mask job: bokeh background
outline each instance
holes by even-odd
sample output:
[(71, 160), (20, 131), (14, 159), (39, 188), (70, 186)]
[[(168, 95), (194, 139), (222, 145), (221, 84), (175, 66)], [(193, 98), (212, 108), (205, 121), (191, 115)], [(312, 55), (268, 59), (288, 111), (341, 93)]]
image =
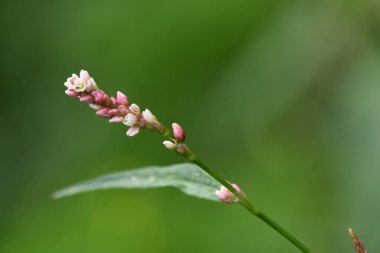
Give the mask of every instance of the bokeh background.
[(102, 88), (112, 95), (119, 89), (144, 108), (150, 108), (162, 122), (169, 124), (174, 121), (181, 123), (188, 133), (188, 143), (208, 164), (231, 181), (239, 183), (260, 208), (296, 235), (316, 252), (354, 252), (346, 232), (349, 226), (355, 228), (370, 252), (380, 252), (380, 2), (373, 0), (279, 1), (257, 0), (253, 1), (203, 0), (184, 1), (172, 0), (48, 1), (4, 0), (0, 3), (1, 43), (0, 130), (0, 252), (24, 253), (171, 252), (299, 252), (293, 246), (263, 223), (238, 206), (230, 206), (189, 197), (174, 189), (144, 190), (114, 190), (89, 193), (55, 201), (51, 199), (51, 193), (67, 185), (105, 173), (155, 164), (164, 165), (185, 161), (161, 146), (162, 138), (148, 131), (128, 139), (123, 125), (111, 125), (95, 115), (93, 111), (76, 100), (65, 96), (63, 83), (69, 75), (82, 69), (88, 70)]

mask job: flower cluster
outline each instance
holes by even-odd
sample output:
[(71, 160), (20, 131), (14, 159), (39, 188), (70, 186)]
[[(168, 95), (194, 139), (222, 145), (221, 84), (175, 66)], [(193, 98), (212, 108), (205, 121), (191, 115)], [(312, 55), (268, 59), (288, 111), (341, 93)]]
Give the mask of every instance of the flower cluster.
[(79, 76), (75, 74), (68, 78), (64, 84), (68, 89), (64, 92), (71, 97), (77, 97), (82, 102), (89, 104), (90, 107), (96, 110), (96, 114), (101, 117), (108, 118), (110, 123), (123, 123), (129, 127), (127, 134), (129, 136), (133, 136), (139, 133), (140, 129), (149, 128), (161, 132), (165, 132), (166, 130), (157, 120), (155, 116), (147, 109), (141, 112), (139, 106), (135, 104), (130, 104), (128, 97), (123, 94), (122, 92), (118, 91), (116, 97), (109, 97), (104, 91), (99, 89), (94, 80), (87, 71), (81, 70)]
[(177, 144), (181, 144), (185, 141), (186, 135), (185, 131), (182, 128), (179, 124), (175, 123), (173, 123), (172, 126), (174, 139), (170, 140), (172, 141), (167, 140), (163, 142), (164, 146), (168, 149), (172, 150), (176, 148), (179, 145)]
[(358, 238), (353, 230), (354, 229), (349, 228), (349, 234), (351, 238), (353, 243), (353, 247), (354, 247), (357, 253), (368, 253), (367, 249), (366, 251), (363, 244)]
[[(237, 203), (238, 201), (238, 199), (236, 195), (235, 195), (229, 190), (224, 186), (222, 185), (219, 190), (216, 190), (215, 193), (219, 200), (220, 200), (225, 203), (230, 204)], [(242, 193), (242, 192), (239, 186), (235, 184), (232, 184), (233, 188)]]

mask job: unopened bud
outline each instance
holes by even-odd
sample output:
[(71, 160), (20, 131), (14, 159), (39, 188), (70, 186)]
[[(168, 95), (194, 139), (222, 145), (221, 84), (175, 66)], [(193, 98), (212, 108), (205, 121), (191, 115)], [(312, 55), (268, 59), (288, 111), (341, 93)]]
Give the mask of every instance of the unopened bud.
[(111, 99), (112, 105), (117, 106), (118, 105), (117, 102), (116, 98), (112, 97), (109, 99)]
[(95, 102), (99, 104), (105, 101), (103, 100), (105, 99), (104, 96), (105, 96), (103, 92), (101, 91), (93, 91), (91, 94), (93, 95)]
[(119, 112), (118, 109), (110, 109), (112, 110), (108, 110), (110, 111), (108, 112), (110, 117), (112, 117), (118, 115)]
[(102, 108), (102, 106), (97, 104), (90, 103), (89, 105), (90, 107), (91, 108), (95, 110), (98, 110)]
[(126, 134), (131, 137), (139, 133), (140, 129), (139, 127), (130, 127), (127, 132)]
[(163, 142), (163, 144), (167, 149), (172, 150), (176, 148), (176, 144), (170, 141), (167, 140)]
[(93, 96), (89, 94), (85, 95), (80, 98), (80, 102), (92, 103), (94, 100)]
[(126, 115), (128, 111), (128, 108), (124, 105), (119, 105), (118, 107), (118, 111), (121, 113), (119, 114)]
[(119, 123), (124, 121), (124, 117), (116, 116), (112, 117), (109, 121), (111, 123)]
[(128, 105), (129, 101), (128, 102), (128, 97), (123, 94), (122, 92), (118, 91), (117, 93), (117, 97), (116, 99), (118, 104), (121, 105)]
[(177, 142), (181, 142), (185, 141), (186, 136), (185, 132), (182, 127), (178, 124), (177, 123), (173, 123), (172, 126), (174, 138), (175, 138)]
[(96, 115), (103, 117), (109, 117), (109, 110), (111, 109), (107, 108), (101, 108), (103, 109), (99, 109), (96, 113)]
[(97, 86), (93, 78), (91, 78), (87, 81), (86, 86), (86, 91), (89, 92), (94, 91), (92, 90), (97, 90)]
[[(238, 202), (238, 198), (229, 190), (224, 186), (222, 185), (219, 190), (216, 190), (215, 193), (219, 200), (220, 200), (225, 203), (230, 204), (232, 204)], [(233, 188), (234, 188), (239, 192), (241, 192), (241, 189), (236, 184), (232, 184)]]
[(71, 97), (77, 97), (78, 95), (78, 93), (72, 90), (65, 90), (66, 95), (70, 96)]
[(147, 123), (152, 124), (156, 122), (157, 121), (156, 117), (152, 114), (150, 110), (147, 109), (142, 112), (143, 117)]
[(80, 73), (80, 77), (84, 82), (88, 82), (90, 80), (90, 76), (88, 72), (84, 70), (81, 70)]

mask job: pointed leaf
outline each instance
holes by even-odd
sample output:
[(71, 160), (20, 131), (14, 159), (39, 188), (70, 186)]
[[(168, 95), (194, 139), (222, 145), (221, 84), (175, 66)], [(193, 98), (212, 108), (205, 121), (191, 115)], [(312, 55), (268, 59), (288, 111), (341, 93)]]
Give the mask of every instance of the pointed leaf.
[(186, 194), (200, 198), (216, 201), (218, 201), (215, 192), (221, 185), (214, 179), (197, 166), (193, 164), (175, 164), (175, 165), (159, 167), (160, 166), (152, 166), (121, 172), (111, 173), (86, 181), (79, 183), (73, 185), (58, 191), (53, 194), (54, 199), (60, 198), (77, 194), (90, 191), (99, 190), (121, 188), (134, 188), (136, 189), (166, 187), (171, 186), (179, 189)]

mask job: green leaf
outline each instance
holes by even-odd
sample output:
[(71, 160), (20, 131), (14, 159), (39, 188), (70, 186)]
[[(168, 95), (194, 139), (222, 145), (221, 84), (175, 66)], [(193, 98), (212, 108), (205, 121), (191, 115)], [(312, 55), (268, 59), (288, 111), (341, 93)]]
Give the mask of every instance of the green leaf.
[(97, 190), (124, 188), (133, 188), (137, 189), (165, 187), (171, 186), (179, 189), (186, 194), (200, 198), (216, 201), (218, 200), (215, 194), (215, 190), (219, 189), (220, 185), (218, 182), (197, 166), (193, 164), (186, 164), (177, 164), (169, 166), (165, 166), (161, 167), (157, 166), (152, 166), (121, 172), (111, 173), (70, 186), (54, 193), (53, 196), (56, 199), (81, 193)]

